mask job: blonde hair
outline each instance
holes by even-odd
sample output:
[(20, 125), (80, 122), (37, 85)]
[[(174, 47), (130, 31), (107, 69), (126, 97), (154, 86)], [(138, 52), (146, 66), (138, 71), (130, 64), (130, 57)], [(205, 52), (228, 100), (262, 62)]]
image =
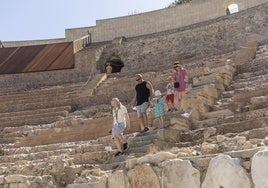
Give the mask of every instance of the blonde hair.
[(168, 76), (167, 79), (167, 81), (171, 81), (172, 80), (173, 82), (173, 77), (172, 76)]
[(116, 102), (119, 103), (119, 108), (121, 108), (122, 104), (118, 98), (114, 98), (110, 101), (112, 102)]

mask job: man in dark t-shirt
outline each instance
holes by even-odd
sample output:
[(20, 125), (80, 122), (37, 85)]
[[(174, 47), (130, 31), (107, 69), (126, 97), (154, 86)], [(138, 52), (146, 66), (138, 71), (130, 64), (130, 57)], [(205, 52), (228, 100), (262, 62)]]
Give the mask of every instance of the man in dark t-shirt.
[(152, 85), (150, 82), (143, 80), (141, 73), (136, 75), (136, 80), (137, 84), (135, 87), (135, 96), (132, 101), (131, 103), (132, 105), (136, 105), (138, 118), (140, 118), (141, 122), (141, 128), (142, 132), (145, 132), (149, 130), (148, 125), (148, 119), (146, 111), (148, 109), (150, 100), (154, 92), (153, 89)]

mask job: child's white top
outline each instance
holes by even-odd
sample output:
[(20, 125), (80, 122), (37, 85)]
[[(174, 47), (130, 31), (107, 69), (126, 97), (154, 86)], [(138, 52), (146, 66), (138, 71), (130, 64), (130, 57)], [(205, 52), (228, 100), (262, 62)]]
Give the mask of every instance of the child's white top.
[(174, 94), (174, 88), (172, 84), (170, 83), (168, 83), (166, 87), (167, 91), (167, 95)]

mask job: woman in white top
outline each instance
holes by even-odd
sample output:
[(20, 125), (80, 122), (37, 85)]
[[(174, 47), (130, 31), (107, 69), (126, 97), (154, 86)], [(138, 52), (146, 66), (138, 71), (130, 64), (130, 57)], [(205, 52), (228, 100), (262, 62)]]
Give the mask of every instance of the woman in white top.
[[(116, 156), (121, 155), (123, 154), (123, 150), (125, 150), (128, 148), (128, 144), (125, 137), (123, 136), (123, 132), (125, 128), (130, 129), (130, 121), (128, 113), (126, 107), (123, 105), (121, 103), (118, 98), (113, 98), (111, 102), (111, 104), (113, 108), (113, 115), (114, 119), (112, 131), (112, 138), (114, 139), (118, 152), (114, 155)], [(122, 150), (121, 143), (123, 144), (123, 148)]]

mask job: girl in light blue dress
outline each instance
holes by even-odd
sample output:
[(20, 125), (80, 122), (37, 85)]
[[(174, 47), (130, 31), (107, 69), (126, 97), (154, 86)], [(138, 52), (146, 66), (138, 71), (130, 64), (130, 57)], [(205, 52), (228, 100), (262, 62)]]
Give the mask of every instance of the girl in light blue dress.
[(156, 90), (155, 93), (155, 99), (154, 97), (153, 101), (155, 108), (155, 118), (159, 119), (160, 125), (160, 127), (158, 128), (163, 129), (164, 127), (164, 118), (165, 110), (164, 112), (165, 96), (164, 98), (159, 90)]

